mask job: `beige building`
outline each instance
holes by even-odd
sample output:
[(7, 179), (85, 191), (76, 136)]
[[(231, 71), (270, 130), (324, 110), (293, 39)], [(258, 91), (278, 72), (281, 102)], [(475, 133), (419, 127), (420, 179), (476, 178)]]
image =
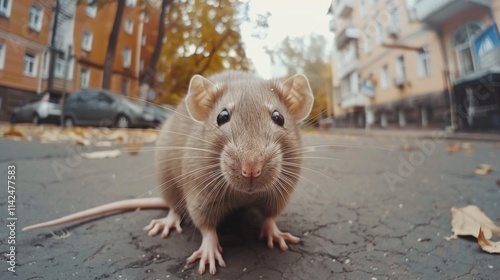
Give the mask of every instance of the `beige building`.
[[(381, 127), (439, 127), (452, 126), (466, 128), (484, 126), (488, 128), (500, 127), (499, 87), (500, 83), (500, 46), (497, 23), (500, 19), (500, 0), (333, 0), (330, 12), (332, 16), (331, 29), (335, 34), (335, 47), (333, 56), (335, 99), (334, 112), (336, 126)], [(450, 108), (455, 105), (455, 114)]]

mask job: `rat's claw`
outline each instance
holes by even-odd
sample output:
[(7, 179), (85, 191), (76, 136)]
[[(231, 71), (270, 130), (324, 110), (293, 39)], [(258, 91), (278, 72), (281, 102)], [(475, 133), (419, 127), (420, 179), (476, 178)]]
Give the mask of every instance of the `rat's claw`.
[(181, 220), (180, 216), (172, 211), (170, 211), (167, 217), (160, 219), (153, 219), (150, 223), (150, 224), (143, 228), (146, 232), (147, 231), (150, 236), (156, 236), (161, 230), (162, 232), (162, 237), (164, 238), (168, 237), (170, 230), (170, 229), (175, 227), (178, 232), (181, 233), (182, 229), (180, 225)]
[(288, 247), (285, 241), (295, 244), (299, 243), (300, 239), (287, 232), (281, 232), (278, 228), (273, 218), (269, 218), (264, 221), (260, 237), (267, 237), (267, 245), (271, 250), (274, 246), (274, 242), (279, 243), (280, 249), (284, 251), (288, 249)]
[(198, 259), (200, 259), (199, 268), (198, 270), (199, 274), (204, 274), (206, 265), (208, 262), (209, 266), (209, 273), (213, 275), (216, 273), (216, 260), (221, 267), (226, 267), (225, 261), (223, 259), (221, 253), (222, 253), (222, 249), (218, 241), (217, 235), (214, 230), (212, 231), (202, 231), (203, 239), (202, 243), (199, 249), (192, 254), (187, 260), (188, 265), (189, 264), (194, 262)]

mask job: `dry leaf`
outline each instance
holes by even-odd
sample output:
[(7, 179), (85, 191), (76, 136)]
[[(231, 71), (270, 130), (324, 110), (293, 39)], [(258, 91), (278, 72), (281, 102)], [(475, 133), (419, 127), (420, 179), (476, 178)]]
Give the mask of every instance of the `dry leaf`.
[(496, 180), (496, 184), (499, 188), (500, 186), (500, 179)]
[(128, 151), (130, 155), (136, 155), (140, 152), (139, 151), (142, 144), (139, 142), (132, 140), (134, 141), (130, 141), (127, 145), (127, 151)]
[(457, 143), (449, 143), (447, 146), (447, 150), (448, 154), (453, 154), (459, 151), (460, 147), (461, 146)]
[(494, 234), (500, 234), (500, 227), (496, 226), (492, 220), (486, 216), (478, 206), (474, 205), (469, 205), (462, 208), (452, 207), (451, 210), (452, 217), (451, 221), (452, 229), (454, 236), (452, 237), (463, 236), (471, 236), (478, 237), (479, 229), (482, 228), (484, 233), (484, 235), (487, 239), (491, 239)]
[(474, 173), (478, 175), (486, 175), (490, 174), (492, 170), (492, 166), (487, 164), (481, 164), (475, 168)]
[(405, 151), (409, 152), (417, 150), (417, 148), (409, 144), (405, 144), (399, 148), (403, 151)]
[(483, 230), (480, 228), (478, 236), (478, 243), (483, 250), (484, 251), (491, 253), (496, 253), (500, 254), (500, 242), (493, 242), (485, 237)]
[(16, 130), (15, 126), (10, 126), (10, 129), (3, 134), (4, 137), (17, 137), (22, 138), (25, 136), (20, 131)]
[(118, 150), (108, 150), (106, 151), (100, 151), (88, 153), (81, 153), (80, 155), (85, 158), (92, 159), (111, 158), (117, 157), (122, 153)]

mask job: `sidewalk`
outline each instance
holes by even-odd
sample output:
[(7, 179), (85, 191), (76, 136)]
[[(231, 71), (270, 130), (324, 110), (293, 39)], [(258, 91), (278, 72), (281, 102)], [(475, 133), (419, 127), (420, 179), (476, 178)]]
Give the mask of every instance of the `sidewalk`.
[(491, 133), (447, 132), (441, 129), (425, 130), (408, 130), (400, 129), (402, 130), (390, 129), (371, 129), (347, 128), (332, 128), (328, 130), (318, 131), (321, 133), (326, 133), (346, 135), (368, 136), (389, 137), (399, 137), (422, 138), (439, 138), (449, 140), (478, 141), (483, 141), (500, 142), (500, 133)]

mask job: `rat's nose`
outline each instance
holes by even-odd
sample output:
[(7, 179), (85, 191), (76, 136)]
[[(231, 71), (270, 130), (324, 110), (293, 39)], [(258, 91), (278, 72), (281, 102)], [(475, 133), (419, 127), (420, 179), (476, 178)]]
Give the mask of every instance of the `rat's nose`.
[(247, 162), (242, 164), (242, 174), (243, 176), (248, 178), (251, 177), (257, 177), (261, 175), (261, 173), (262, 165), (259, 163), (255, 161), (251, 162)]

